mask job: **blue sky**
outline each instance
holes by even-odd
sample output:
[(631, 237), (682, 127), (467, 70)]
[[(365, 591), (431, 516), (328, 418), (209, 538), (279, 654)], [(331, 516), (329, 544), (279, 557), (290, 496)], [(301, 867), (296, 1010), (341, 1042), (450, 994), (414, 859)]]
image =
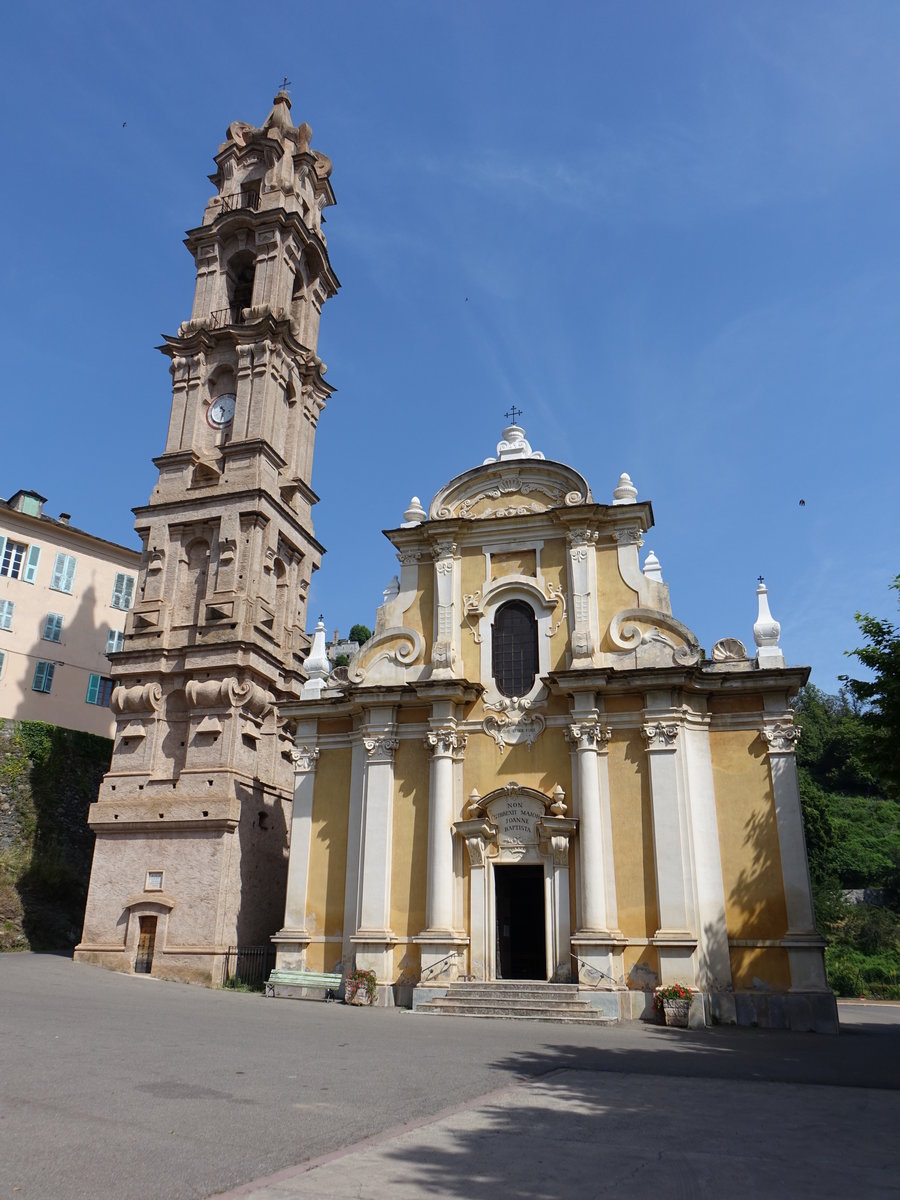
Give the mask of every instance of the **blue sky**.
[(329, 629), (368, 623), (397, 564), (379, 530), (397, 525), (412, 493), (426, 503), (445, 481), (493, 453), (509, 406), (517, 403), (532, 446), (581, 470), (602, 502), (627, 469), (658, 521), (644, 544), (659, 556), (676, 613), (708, 647), (722, 635), (752, 643), (756, 576), (765, 575), (788, 662), (812, 664), (814, 682), (831, 691), (857, 639), (856, 609), (893, 617), (898, 554), (897, 392), (900, 373), (900, 6), (892, 2), (826, 3), (469, 3), (191, 4), (52, 3), (8, 5), (0, 61), (5, 133), (4, 369), (0, 493), (32, 486), (81, 527), (132, 546), (132, 506), (147, 502), (165, 435), (170, 396), (167, 362), (153, 348), (190, 313), (194, 270), (182, 234), (201, 220), (215, 153), (231, 120), (263, 121), (282, 75), (292, 79), (293, 119), (313, 125), (313, 145), (331, 156), (338, 206), (328, 213), (329, 250), (343, 289), (324, 311), (319, 348), (337, 392), (320, 422), (314, 472), (316, 534), (329, 550), (311, 589), (310, 624), (322, 610)]

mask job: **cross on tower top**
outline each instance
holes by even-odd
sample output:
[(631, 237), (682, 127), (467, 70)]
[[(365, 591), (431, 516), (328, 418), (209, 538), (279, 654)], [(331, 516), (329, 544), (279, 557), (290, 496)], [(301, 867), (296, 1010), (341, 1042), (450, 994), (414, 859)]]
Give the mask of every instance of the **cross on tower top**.
[(285, 74), (279, 89), (281, 91), (286, 91), (289, 86), (291, 86), (291, 82)]
[(765, 583), (764, 582), (764, 578), (762, 575), (758, 576), (758, 582), (761, 584)]
[(506, 419), (511, 419), (515, 425), (517, 422), (517, 418), (523, 415), (523, 410), (517, 408), (514, 404), (505, 414)]

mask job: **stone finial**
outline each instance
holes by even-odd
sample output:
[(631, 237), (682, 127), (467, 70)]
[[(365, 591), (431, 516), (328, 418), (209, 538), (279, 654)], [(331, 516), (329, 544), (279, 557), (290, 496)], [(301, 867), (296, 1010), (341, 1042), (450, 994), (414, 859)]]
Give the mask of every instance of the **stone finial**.
[(553, 802), (550, 806), (551, 812), (558, 817), (564, 817), (567, 810), (567, 806), (565, 802), (565, 792), (558, 783), (552, 793)]
[(473, 788), (466, 802), (466, 812), (470, 819), (481, 814), (481, 804), (480, 795), (477, 789)]
[(643, 567), (643, 573), (645, 577), (656, 582), (663, 583), (663, 578), (660, 561), (652, 550), (649, 550)]
[(330, 665), (326, 652), (326, 637), (323, 617), (321, 615), (315, 628), (312, 646), (310, 652), (305, 661), (304, 668), (309, 680), (303, 687), (303, 695), (318, 694), (324, 687), (324, 682), (330, 671)]
[(785, 665), (784, 655), (778, 645), (781, 629), (780, 624), (773, 618), (769, 608), (767, 588), (761, 576), (757, 587), (758, 609), (758, 616), (753, 628), (754, 640), (758, 648), (757, 655), (757, 662), (760, 667), (781, 667)]
[(262, 127), (264, 129), (275, 128), (283, 131), (294, 127), (290, 115), (291, 101), (287, 91), (280, 90), (273, 99), (273, 107)]
[(498, 462), (520, 459), (532, 459), (543, 460), (546, 456), (541, 452), (533, 451), (525, 436), (524, 428), (512, 423), (503, 430), (502, 439), (497, 445), (497, 456), (486, 458), (482, 465)]
[(425, 521), (427, 515), (420, 501), (418, 496), (413, 496), (407, 509), (404, 513), (404, 519), (400, 528), (409, 528), (417, 526)]
[(613, 504), (617, 505), (632, 504), (636, 502), (638, 492), (631, 479), (628, 473), (623, 472), (620, 476), (617, 486), (613, 491)]

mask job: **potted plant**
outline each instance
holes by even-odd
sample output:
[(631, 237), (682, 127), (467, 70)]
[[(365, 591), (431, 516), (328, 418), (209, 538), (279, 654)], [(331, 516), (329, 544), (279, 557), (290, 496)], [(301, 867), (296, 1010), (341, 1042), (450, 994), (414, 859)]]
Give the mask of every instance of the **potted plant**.
[(373, 971), (356, 968), (348, 974), (345, 985), (345, 1003), (361, 1006), (371, 1005), (374, 1001), (376, 994), (376, 977)]
[(692, 997), (693, 993), (689, 987), (683, 984), (677, 982), (668, 984), (661, 984), (654, 989), (654, 1008), (663, 1014), (664, 1022), (667, 1026), (687, 1027)]

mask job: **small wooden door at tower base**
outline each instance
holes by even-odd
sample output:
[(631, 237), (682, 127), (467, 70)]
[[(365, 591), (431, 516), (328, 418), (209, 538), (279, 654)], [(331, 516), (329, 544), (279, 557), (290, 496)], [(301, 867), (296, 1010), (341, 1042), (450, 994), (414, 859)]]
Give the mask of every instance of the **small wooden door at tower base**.
[(157, 916), (140, 916), (139, 921), (139, 929), (138, 946), (134, 969), (135, 973), (151, 973), (155, 942), (157, 923)]

